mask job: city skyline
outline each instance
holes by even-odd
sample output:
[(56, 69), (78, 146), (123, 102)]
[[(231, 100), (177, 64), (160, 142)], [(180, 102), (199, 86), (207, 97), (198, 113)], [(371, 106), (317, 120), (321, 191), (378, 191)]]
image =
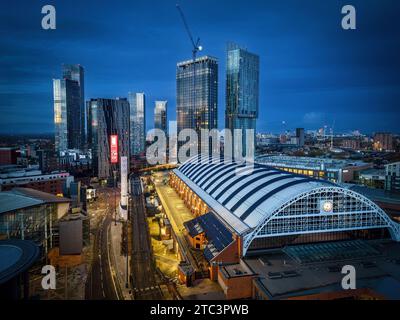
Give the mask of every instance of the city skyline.
[[(233, 9), (219, 4), (214, 5), (209, 17), (199, 10), (200, 4), (183, 1), (182, 5), (191, 21), (193, 32), (201, 37), (205, 54), (219, 58), (219, 73), (223, 74), (225, 67), (225, 47), (227, 42), (235, 41), (260, 56), (260, 113), (256, 131), (278, 132), (303, 126), (306, 130), (335, 125), (335, 131), (340, 132), (358, 129), (365, 133), (384, 130), (398, 132), (396, 121), (399, 117), (398, 105), (400, 86), (397, 76), (399, 66), (396, 58), (400, 49), (397, 40), (394, 13), (399, 4), (389, 2), (353, 1), (363, 14), (356, 30), (347, 33), (340, 28), (340, 3), (318, 3), (307, 1), (301, 5), (289, 1), (291, 5), (282, 5), (277, 1), (255, 1), (250, 7), (237, 2), (243, 16), (235, 22), (229, 19)], [(149, 101), (147, 108), (152, 108), (152, 100), (168, 100), (170, 105), (168, 119), (175, 120), (175, 67), (177, 62), (190, 59), (190, 46), (172, 1), (159, 1), (155, 7), (140, 3), (133, 5), (123, 1), (116, 4), (110, 21), (119, 20), (116, 26), (99, 18), (106, 16), (106, 7), (94, 7), (94, 18), (75, 18), (76, 10), (93, 10), (89, 3), (67, 7), (61, 2), (56, 1), (58, 24), (54, 32), (40, 29), (40, 8), (29, 2), (23, 3), (30, 8), (24, 24), (18, 24), (18, 8), (6, 3), (1, 13), (4, 35), (1, 47), (7, 58), (0, 62), (1, 69), (5, 71), (0, 77), (2, 91), (0, 105), (6, 116), (2, 120), (1, 132), (30, 133), (53, 132), (51, 78), (58, 78), (60, 65), (64, 63), (78, 63), (84, 66), (86, 73), (85, 100), (98, 97), (126, 97), (128, 91), (145, 92)], [(225, 83), (220, 79), (218, 89), (218, 121), (220, 129), (224, 125)], [(10, 27), (21, 36), (18, 41), (7, 36)], [(160, 26), (148, 22), (151, 15), (158, 15)], [(126, 22), (133, 18), (142, 28), (137, 28)], [(104, 49), (102, 55), (92, 56), (97, 47)], [(153, 119), (149, 116), (146, 122), (148, 130), (152, 127)], [(127, 40), (133, 37), (140, 40), (128, 45)], [(214, 24), (206, 23), (209, 18)], [(385, 15), (385, 24), (381, 23)]]

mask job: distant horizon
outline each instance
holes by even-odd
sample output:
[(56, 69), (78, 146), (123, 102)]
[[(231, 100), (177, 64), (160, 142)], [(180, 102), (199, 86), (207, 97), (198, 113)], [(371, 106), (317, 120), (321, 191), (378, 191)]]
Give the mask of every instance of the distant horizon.
[[(54, 136), (56, 132), (32, 132), (10, 133), (0, 132), (0, 137), (13, 136), (11, 137), (33, 136), (43, 136), (47, 135)], [(387, 133), (391, 134), (395, 136), (400, 136), (400, 132), (391, 132), (383, 130), (376, 130), (378, 131), (368, 133), (360, 131), (360, 135), (371, 136), (371, 138), (374, 134), (379, 133)], [(261, 131), (257, 130), (255, 134), (270, 134), (277, 135), (285, 133), (285, 132), (281, 132)], [(334, 136), (339, 135), (348, 134), (352, 133), (348, 131), (343, 132), (339, 131), (341, 132), (334, 132)], [(304, 128), (306, 135), (308, 130), (309, 131), (316, 131), (321, 128), (311, 129)], [(293, 132), (294, 134), (294, 130), (288, 130), (287, 132)], [(146, 131), (147, 134), (151, 129), (147, 130)], [(325, 135), (327, 136), (331, 135), (329, 133)]]

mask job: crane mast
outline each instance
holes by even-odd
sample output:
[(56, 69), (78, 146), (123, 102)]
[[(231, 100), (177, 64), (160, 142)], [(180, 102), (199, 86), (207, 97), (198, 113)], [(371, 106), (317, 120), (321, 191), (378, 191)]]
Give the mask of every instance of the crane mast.
[[(198, 134), (200, 130), (199, 126), (200, 120), (200, 114), (196, 107), (196, 59), (197, 53), (203, 49), (200, 43), (200, 37), (195, 42), (193, 37), (186, 19), (184, 14), (179, 4), (176, 4), (176, 7), (180, 15), (184, 25), (186, 31), (189, 37), (192, 47), (192, 52), (193, 74), (193, 81), (192, 104), (192, 108), (189, 108), (189, 112), (191, 120), (195, 122), (193, 126), (192, 122), (192, 129), (195, 129)], [(199, 147), (200, 150), (200, 144)]]

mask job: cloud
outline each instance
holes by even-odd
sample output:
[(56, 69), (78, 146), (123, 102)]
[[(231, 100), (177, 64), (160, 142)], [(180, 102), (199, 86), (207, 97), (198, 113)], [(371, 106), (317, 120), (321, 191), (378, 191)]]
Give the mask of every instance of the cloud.
[(312, 112), (305, 113), (303, 117), (303, 122), (306, 124), (310, 125), (314, 125), (321, 124), (325, 117), (325, 115), (324, 113), (312, 111)]

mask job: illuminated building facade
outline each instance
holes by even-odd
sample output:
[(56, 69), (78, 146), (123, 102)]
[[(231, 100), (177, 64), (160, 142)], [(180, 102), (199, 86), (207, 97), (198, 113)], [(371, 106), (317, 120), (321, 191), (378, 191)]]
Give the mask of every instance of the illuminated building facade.
[(380, 132), (375, 134), (373, 140), (373, 149), (376, 151), (392, 151), (394, 150), (393, 145), (393, 135), (389, 133), (384, 133)]
[(54, 106), (55, 139), (55, 149), (58, 154), (68, 149), (81, 149), (81, 120), (80, 91), (79, 85), (77, 81), (66, 79), (54, 79), (53, 82)]
[[(254, 136), (251, 138), (254, 139), (253, 145), (255, 145), (256, 121), (258, 117), (259, 107), (259, 58), (256, 54), (251, 53), (235, 44), (229, 44), (227, 50), (226, 75), (226, 111), (225, 109), (226, 128), (233, 130), (238, 129), (242, 129), (242, 138), (240, 142), (243, 154), (245, 154), (247, 144), (246, 141), (245, 130), (250, 129), (254, 130)], [(234, 147), (239, 144), (232, 139)]]
[(200, 129), (207, 129), (209, 130), (217, 128), (218, 83), (218, 59), (208, 56), (203, 57), (197, 58), (195, 62), (191, 60), (178, 63), (176, 76), (177, 86), (177, 127), (178, 133), (185, 129), (192, 129), (196, 131), (200, 140)]
[(94, 175), (99, 178), (104, 179), (113, 177), (115, 171), (119, 172), (119, 163), (112, 164), (110, 153), (111, 148), (110, 143), (110, 139), (111, 135), (118, 135), (118, 159), (122, 156), (129, 156), (130, 137), (129, 124), (129, 104), (127, 99), (120, 98), (112, 99), (92, 99), (87, 102), (89, 113), (89, 130), (88, 138), (92, 153), (92, 165)]
[(303, 175), (315, 178), (316, 179), (321, 179), (328, 180), (335, 183), (350, 182), (358, 179), (360, 171), (374, 167), (371, 163), (367, 163), (360, 161), (355, 161), (332, 159), (292, 156), (268, 155), (266, 156), (261, 156), (257, 157), (257, 162), (286, 171), (291, 173)]
[(163, 131), (167, 134), (168, 131), (167, 126), (167, 101), (155, 101), (154, 118), (154, 127), (155, 129), (159, 129)]
[(139, 155), (145, 151), (145, 144), (146, 136), (145, 125), (146, 121), (145, 110), (145, 93), (137, 93), (129, 92), (128, 96), (128, 100), (130, 109), (130, 144), (131, 155)]

